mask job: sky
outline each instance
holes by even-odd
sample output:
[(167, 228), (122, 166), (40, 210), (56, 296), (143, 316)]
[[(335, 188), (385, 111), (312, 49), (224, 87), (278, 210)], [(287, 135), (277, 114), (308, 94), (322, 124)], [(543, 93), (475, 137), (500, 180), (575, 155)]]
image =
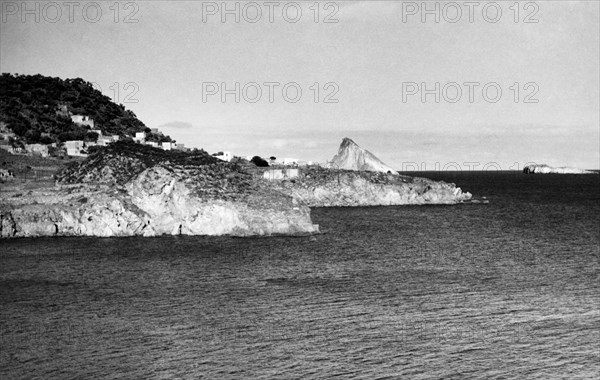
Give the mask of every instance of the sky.
[(0, 0), (0, 71), (68, 78), (82, 77), (117, 102), (132, 110), (148, 127), (157, 128), (187, 146), (203, 148), (210, 152), (228, 151), (241, 156), (254, 155), (284, 157), (321, 162), (331, 160), (344, 137), (349, 137), (397, 170), (519, 170), (529, 163), (600, 169), (600, 1), (524, 1), (515, 6), (514, 1), (448, 2), (428, 1), (424, 8), (421, 1), (255, 1), (166, 1), (28, 2)]

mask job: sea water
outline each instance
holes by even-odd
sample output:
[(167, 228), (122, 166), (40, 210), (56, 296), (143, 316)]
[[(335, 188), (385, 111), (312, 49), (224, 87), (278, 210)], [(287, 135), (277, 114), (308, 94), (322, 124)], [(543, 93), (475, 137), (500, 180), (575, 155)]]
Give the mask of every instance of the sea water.
[(319, 224), (323, 234), (311, 237), (256, 237), (60, 238), (0, 240), (0, 378), (76, 379), (215, 378), (406, 378), (417, 379), (448, 378), (589, 379), (600, 377), (600, 175), (527, 175), (516, 172), (431, 172), (416, 174), (453, 183), (474, 194), (475, 203), (446, 206), (414, 206), (312, 209), (313, 222)]

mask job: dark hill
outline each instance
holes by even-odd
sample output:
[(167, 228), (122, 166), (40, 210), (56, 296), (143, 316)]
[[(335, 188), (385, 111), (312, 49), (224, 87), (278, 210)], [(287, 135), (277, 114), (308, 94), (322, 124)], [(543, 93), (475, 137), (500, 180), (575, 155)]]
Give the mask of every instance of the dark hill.
[[(4, 122), (13, 132), (27, 143), (49, 143), (62, 141), (95, 139), (93, 135), (89, 136), (87, 127), (77, 125), (71, 121), (69, 114), (77, 114), (89, 116), (94, 119), (96, 129), (102, 130), (103, 134), (125, 137), (133, 136), (136, 132), (149, 131), (142, 121), (140, 121), (132, 111), (128, 110), (121, 104), (114, 104), (110, 98), (93, 88), (92, 84), (80, 78), (66, 80), (40, 75), (23, 75), (4, 73), (0, 77), (0, 122)], [(170, 141), (170, 138), (161, 135), (149, 139), (157, 141)]]

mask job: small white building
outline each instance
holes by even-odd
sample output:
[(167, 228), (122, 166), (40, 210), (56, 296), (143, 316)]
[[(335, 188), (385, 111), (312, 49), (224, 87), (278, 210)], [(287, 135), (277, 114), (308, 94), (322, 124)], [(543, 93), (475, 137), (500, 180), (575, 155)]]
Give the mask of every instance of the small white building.
[(159, 146), (158, 142), (150, 141), (149, 141), (145, 144), (148, 145), (149, 145), (155, 148), (159, 148)]
[(119, 140), (119, 136), (117, 135), (110, 135), (112, 136), (102, 135), (98, 140), (98, 145), (106, 146), (107, 145), (113, 142), (115, 142)]
[(299, 169), (285, 168), (287, 169), (272, 169), (266, 170), (263, 174), (263, 178), (273, 181), (274, 180), (279, 180), (290, 179), (295, 178), (299, 176)]
[(285, 165), (297, 165), (299, 160), (295, 158), (285, 158), (282, 160), (282, 164)]
[(221, 153), (223, 154), (214, 156), (215, 157), (220, 160), (230, 162), (233, 157), (233, 156), (231, 153), (231, 152), (226, 151), (224, 152)]
[(98, 134), (98, 137), (95, 143), (87, 143), (88, 146), (106, 146), (111, 143), (117, 141), (118, 141), (119, 137), (118, 135), (103, 135), (102, 131), (98, 129), (89, 131)]
[(119, 140), (119, 136), (117, 135), (112, 135), (110, 136), (102, 136), (102, 140), (103, 140), (105, 145), (109, 144), (110, 143), (115, 142)]
[(72, 141), (67, 141), (65, 142), (65, 146), (67, 151), (67, 155), (72, 156), (80, 156), (84, 157), (88, 155), (87, 154), (84, 149), (85, 149), (85, 145), (84, 141), (80, 140), (70, 140)]
[(140, 143), (145, 143), (146, 137), (146, 133), (144, 132), (136, 132), (134, 139), (135, 142)]
[(93, 129), (94, 127), (94, 120), (88, 116), (82, 115), (71, 115), (71, 119), (75, 124), (88, 126)]
[(23, 153), (23, 149), (19, 147), (14, 147), (9, 144), (3, 143), (5, 144), (0, 144), (0, 149), (7, 151), (8, 153), (15, 154), (19, 154)]
[(162, 142), (161, 145), (163, 150), (170, 150), (175, 149), (175, 143), (173, 142)]
[(0, 168), (0, 178), (7, 179), (12, 179), (14, 176), (13, 172), (7, 169)]

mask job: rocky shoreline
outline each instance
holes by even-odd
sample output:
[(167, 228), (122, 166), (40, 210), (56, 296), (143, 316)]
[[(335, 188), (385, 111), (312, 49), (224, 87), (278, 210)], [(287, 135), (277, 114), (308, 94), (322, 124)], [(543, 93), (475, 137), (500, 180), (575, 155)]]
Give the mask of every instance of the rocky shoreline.
[(300, 176), (292, 180), (274, 181), (265, 180), (259, 175), (249, 174), (251, 186), (236, 193), (230, 193), (221, 187), (206, 188), (195, 169), (160, 165), (145, 170), (132, 180), (123, 185), (86, 183), (78, 184), (60, 184), (23, 193), (17, 191), (3, 192), (0, 210), (0, 237), (69, 236), (154, 236), (166, 234), (175, 235), (233, 235), (237, 236), (287, 234), (311, 234), (320, 232), (318, 226), (313, 224), (310, 217), (310, 207), (329, 207), (428, 204), (453, 204), (470, 199), (471, 195), (450, 184), (423, 179), (381, 174), (330, 170), (319, 168), (308, 169)]
[(244, 200), (225, 197), (201, 197), (194, 193), (194, 188), (185, 184), (185, 177), (161, 167), (146, 170), (134, 180), (124, 186), (97, 184), (58, 185), (22, 193), (16, 191), (3, 193), (0, 209), (0, 237), (69, 236), (154, 236), (166, 234), (177, 235), (236, 235), (309, 234), (318, 232), (318, 226), (313, 225), (310, 218), (310, 209), (306, 206), (294, 205), (291, 199), (275, 192), (259, 197), (247, 193)]
[(56, 183), (40, 188), (28, 190), (17, 187), (12, 190), (0, 192), (0, 238), (47, 236), (135, 236), (184, 235), (230, 235), (239, 236), (285, 234), (301, 235), (319, 233), (318, 225), (313, 224), (310, 215), (310, 207), (342, 207), (421, 204), (456, 204), (470, 199), (471, 195), (452, 184), (386, 173), (328, 169), (317, 166), (301, 168), (297, 176), (275, 180), (265, 178), (264, 171), (277, 169), (256, 167), (251, 164), (230, 163), (211, 160), (203, 154), (189, 155), (158, 155), (132, 153), (126, 144), (98, 152), (81, 163), (70, 167), (59, 175)]
[(472, 199), (470, 193), (463, 193), (461, 189), (454, 184), (438, 182), (423, 178), (372, 172), (360, 172), (345, 170), (331, 170), (311, 168), (304, 171), (302, 175), (294, 180), (280, 181), (269, 185), (279, 191), (292, 197), (300, 203), (313, 207), (347, 207), (370, 206), (413, 205), (438, 204), (455, 204)]

